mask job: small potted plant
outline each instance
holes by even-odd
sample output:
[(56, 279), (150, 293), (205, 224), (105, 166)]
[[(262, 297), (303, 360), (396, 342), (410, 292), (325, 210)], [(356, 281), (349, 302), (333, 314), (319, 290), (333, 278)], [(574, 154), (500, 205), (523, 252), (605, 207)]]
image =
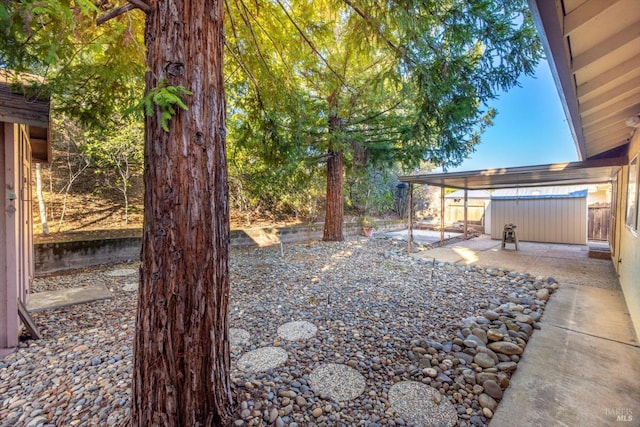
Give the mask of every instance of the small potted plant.
[(375, 222), (369, 217), (367, 216), (362, 216), (359, 220), (362, 230), (364, 236), (369, 237), (373, 234)]

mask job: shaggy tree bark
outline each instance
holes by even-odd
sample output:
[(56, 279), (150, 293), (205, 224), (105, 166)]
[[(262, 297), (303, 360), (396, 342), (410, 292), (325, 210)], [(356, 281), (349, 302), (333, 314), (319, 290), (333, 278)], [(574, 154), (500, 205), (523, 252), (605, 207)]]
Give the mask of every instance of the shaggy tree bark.
[[(344, 155), (343, 151), (339, 149), (335, 149), (331, 144), (328, 150), (326, 192), (326, 213), (323, 236), (323, 241), (340, 241), (344, 240), (343, 233), (344, 203), (343, 199), (344, 163)], [(329, 119), (329, 137), (331, 137), (331, 133), (337, 131), (339, 127), (340, 121), (339, 117), (331, 116)]]
[(229, 241), (228, 191), (225, 146), (225, 102), (223, 80), (223, 0), (158, 0), (149, 2), (145, 35), (149, 70), (146, 80), (147, 92), (165, 79), (169, 85), (184, 87), (194, 93), (183, 98), (189, 110), (177, 112), (169, 122), (169, 133), (161, 130), (159, 109), (145, 121), (145, 191), (143, 244), (141, 253), (140, 284), (135, 343), (134, 375), (132, 387), (132, 426), (223, 426), (230, 412), (231, 402), (229, 371), (230, 365), (227, 318), (229, 290), (228, 265)]

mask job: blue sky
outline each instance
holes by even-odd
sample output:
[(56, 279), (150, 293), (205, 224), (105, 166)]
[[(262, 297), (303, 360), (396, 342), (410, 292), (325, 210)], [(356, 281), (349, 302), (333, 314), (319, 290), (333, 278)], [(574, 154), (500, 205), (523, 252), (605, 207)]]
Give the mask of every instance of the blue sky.
[[(476, 151), (457, 168), (448, 168), (447, 172), (485, 169), (490, 168), (537, 165), (578, 160), (575, 147), (547, 61), (542, 61), (538, 66), (534, 77), (528, 77), (520, 79), (521, 85), (501, 95), (490, 104), (498, 110), (493, 126), (487, 129), (481, 138), (482, 142), (476, 147)], [(442, 172), (440, 167), (435, 172)]]

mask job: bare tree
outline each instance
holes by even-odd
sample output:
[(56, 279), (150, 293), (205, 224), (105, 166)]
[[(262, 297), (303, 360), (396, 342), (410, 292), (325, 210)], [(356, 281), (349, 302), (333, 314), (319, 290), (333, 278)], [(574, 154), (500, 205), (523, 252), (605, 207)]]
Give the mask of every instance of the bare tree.
[(49, 230), (47, 220), (45, 205), (43, 197), (42, 188), (41, 163), (36, 163), (36, 196), (38, 200), (39, 212), (41, 222), (42, 226), (42, 233), (45, 237), (49, 234)]
[(63, 126), (58, 126), (58, 131), (56, 134), (58, 139), (57, 143), (62, 153), (50, 166), (52, 168), (58, 166), (67, 171), (67, 177), (63, 184), (62, 188), (57, 191), (56, 198), (62, 197), (62, 206), (58, 222), (58, 232), (62, 227), (67, 209), (67, 203), (69, 195), (73, 186), (76, 182), (91, 165), (90, 160), (81, 149), (80, 145), (84, 140), (82, 134), (82, 130), (74, 123), (68, 122)]

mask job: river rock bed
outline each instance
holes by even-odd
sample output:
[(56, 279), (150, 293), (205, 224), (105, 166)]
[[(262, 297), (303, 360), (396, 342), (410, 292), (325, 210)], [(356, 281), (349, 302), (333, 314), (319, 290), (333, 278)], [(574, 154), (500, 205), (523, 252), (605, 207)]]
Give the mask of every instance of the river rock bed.
[[(230, 310), (232, 377), (236, 404), (232, 425), (321, 426), (389, 426), (436, 425), (481, 426), (488, 423), (507, 388), (529, 338), (539, 324), (547, 299), (559, 285), (551, 278), (470, 266), (435, 263), (408, 256), (404, 243), (380, 238), (352, 238), (339, 243), (317, 242), (253, 249), (232, 249)], [(122, 425), (129, 416), (132, 351), (137, 293), (136, 265), (124, 264), (35, 279), (34, 292), (102, 283), (113, 292), (113, 299), (32, 314), (44, 339), (23, 341), (16, 352), (0, 360), (0, 426), (79, 425)]]

